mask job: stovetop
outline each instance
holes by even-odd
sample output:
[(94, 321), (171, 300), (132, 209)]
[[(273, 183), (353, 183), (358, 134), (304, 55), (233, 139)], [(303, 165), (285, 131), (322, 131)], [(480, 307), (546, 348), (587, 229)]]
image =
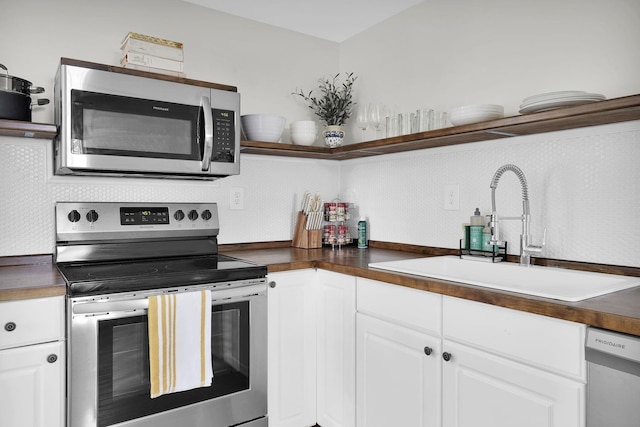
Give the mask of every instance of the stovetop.
[(124, 292), (264, 278), (267, 272), (266, 266), (217, 254), (217, 237), (220, 228), (216, 203), (131, 203), (109, 202), (57, 202), (56, 207), (56, 263), (68, 286), (68, 295), (89, 295), (103, 293)]
[(253, 279), (265, 277), (267, 273), (267, 266), (256, 264), (243, 260), (222, 255), (212, 255), (208, 256), (151, 259), (122, 262), (108, 262), (60, 263), (56, 265), (67, 283), (69, 294), (74, 295), (81, 294), (85, 295), (144, 290), (221, 282)]

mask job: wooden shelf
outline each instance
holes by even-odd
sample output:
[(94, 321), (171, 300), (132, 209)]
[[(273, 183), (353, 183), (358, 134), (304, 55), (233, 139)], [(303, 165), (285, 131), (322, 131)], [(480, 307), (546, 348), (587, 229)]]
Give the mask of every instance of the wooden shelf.
[(56, 136), (57, 130), (55, 125), (51, 124), (47, 124), (0, 119), (0, 136), (9, 136), (52, 140)]
[(640, 94), (592, 103), (562, 108), (541, 112), (515, 116), (461, 126), (457, 126), (414, 134), (357, 143), (334, 148), (300, 146), (296, 145), (255, 141), (241, 141), (241, 153), (294, 157), (339, 160), (349, 159), (446, 146), (500, 139), (508, 140), (509, 137), (535, 134), (636, 120), (640, 120)]
[[(535, 134), (636, 120), (640, 120), (640, 94), (593, 103), (522, 115), (507, 117), (501, 119), (435, 130), (414, 134), (357, 143), (331, 149), (326, 147), (297, 145), (254, 141), (241, 141), (241, 153), (319, 159), (342, 160), (461, 144), (500, 139), (507, 141), (510, 137)], [(0, 136), (12, 136), (53, 140), (57, 131), (56, 126), (52, 124), (25, 122), (10, 120), (0, 120)]]

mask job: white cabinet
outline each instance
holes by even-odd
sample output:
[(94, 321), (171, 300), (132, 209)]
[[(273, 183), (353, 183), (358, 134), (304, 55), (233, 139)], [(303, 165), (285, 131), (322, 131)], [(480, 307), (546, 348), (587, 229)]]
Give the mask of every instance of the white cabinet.
[(440, 337), (441, 321), (441, 296), (435, 294), (358, 278), (357, 283), (357, 427), (385, 427), (392, 426), (415, 427), (438, 427), (441, 423), (441, 341)]
[(479, 426), (505, 427), (517, 425), (521, 427), (583, 427), (585, 423), (585, 392), (584, 325), (445, 296), (443, 303), (443, 348), (448, 360), (443, 363), (443, 427), (466, 427)]
[(268, 359), (269, 398), (268, 409), (270, 427), (302, 427), (313, 426), (317, 423), (323, 427), (355, 427), (355, 277), (325, 271), (301, 270), (269, 274), (269, 340)]
[(357, 314), (357, 346), (358, 350), (357, 367), (357, 427), (387, 427), (391, 426), (416, 427), (436, 427), (440, 425), (441, 404), (440, 393), (441, 376), (440, 339), (426, 334), (363, 314)]
[[(407, 427), (440, 426), (447, 427), (506, 426), (533, 427), (584, 427), (586, 369), (584, 355), (585, 325), (456, 298), (452, 298), (395, 285), (357, 278), (357, 427), (380, 427), (392, 425)], [(425, 346), (431, 350), (431, 356), (425, 356)]]
[(65, 395), (64, 391), (65, 377), (64, 314), (64, 297), (57, 297), (4, 302), (0, 302), (0, 382), (0, 425), (27, 427), (63, 427), (65, 420)]
[(316, 328), (317, 324), (315, 270), (295, 271), (269, 274), (268, 303), (268, 404), (269, 426), (274, 427), (308, 427), (316, 424)]
[(551, 427), (555, 426), (570, 427), (584, 426), (584, 384), (561, 376), (460, 344), (445, 341), (444, 350), (451, 355), (451, 359), (443, 364), (443, 410), (445, 427), (475, 427), (480, 426), (503, 427)]
[(356, 296), (355, 277), (323, 270), (318, 270), (317, 275), (318, 280), (317, 309), (318, 318), (317, 326), (317, 424), (323, 427), (355, 427), (355, 366), (356, 360), (355, 356), (356, 346), (355, 341), (356, 315), (355, 300)]

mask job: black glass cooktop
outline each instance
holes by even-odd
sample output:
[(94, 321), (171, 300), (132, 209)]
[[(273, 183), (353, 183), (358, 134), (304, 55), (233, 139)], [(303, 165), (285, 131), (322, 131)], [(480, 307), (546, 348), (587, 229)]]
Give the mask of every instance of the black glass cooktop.
[(222, 255), (212, 255), (193, 257), (166, 258), (112, 262), (63, 263), (56, 265), (67, 283), (71, 295), (122, 292), (209, 283), (250, 279), (265, 277), (267, 272), (266, 266), (252, 263), (247, 261)]

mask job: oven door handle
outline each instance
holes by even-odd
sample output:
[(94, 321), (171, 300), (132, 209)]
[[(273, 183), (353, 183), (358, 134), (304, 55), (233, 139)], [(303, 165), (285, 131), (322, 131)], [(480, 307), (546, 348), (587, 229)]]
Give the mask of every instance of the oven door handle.
[[(163, 292), (157, 292), (150, 293), (145, 296), (138, 294), (135, 298), (119, 300), (111, 300), (79, 302), (72, 304), (72, 311), (73, 315), (97, 315), (110, 313), (144, 311), (148, 310), (148, 297), (154, 295), (161, 295), (177, 293), (188, 291), (199, 291), (204, 289), (190, 288), (181, 289), (175, 290), (170, 289)], [(228, 289), (212, 290), (211, 296), (212, 302), (212, 306), (256, 296), (266, 296), (266, 283), (260, 284)]]
[(209, 171), (210, 168), (213, 150), (213, 117), (209, 97), (203, 96), (201, 98), (200, 107), (203, 111), (204, 117), (204, 146), (201, 169), (203, 171)]

